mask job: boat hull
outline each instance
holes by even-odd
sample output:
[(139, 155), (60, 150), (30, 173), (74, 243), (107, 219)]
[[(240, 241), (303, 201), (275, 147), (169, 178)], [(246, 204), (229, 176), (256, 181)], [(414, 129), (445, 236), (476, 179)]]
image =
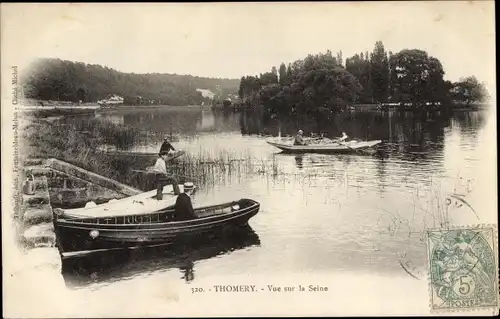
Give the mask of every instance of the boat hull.
[(333, 143), (334, 144), (314, 145), (294, 145), (284, 144), (273, 142), (267, 141), (267, 143), (281, 150), (286, 153), (311, 153), (334, 154), (338, 154), (355, 153), (372, 147), (377, 145), (381, 143), (380, 139), (375, 141), (361, 142), (351, 145), (346, 144), (342, 145)]
[[(143, 247), (173, 243), (188, 242), (207, 233), (223, 231), (234, 227), (247, 225), (249, 219), (256, 215), (260, 208), (260, 203), (245, 199), (240, 201), (250, 201), (250, 204), (241, 209), (228, 213), (205, 217), (184, 221), (169, 221), (168, 214), (160, 212), (156, 213), (132, 216), (114, 217), (110, 219), (118, 218), (118, 223), (104, 224), (105, 218), (100, 218), (98, 222), (87, 223), (82, 219), (66, 219), (64, 215), (60, 216), (54, 213), (54, 224), (57, 246), (63, 258), (95, 251), (123, 249), (137, 247)], [(154, 220), (154, 216), (160, 216), (166, 220)]]

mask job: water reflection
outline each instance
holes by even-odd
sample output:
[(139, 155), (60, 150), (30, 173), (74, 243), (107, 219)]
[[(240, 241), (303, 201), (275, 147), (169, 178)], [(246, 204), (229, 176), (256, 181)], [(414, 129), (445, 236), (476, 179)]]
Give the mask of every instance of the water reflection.
[(135, 127), (148, 130), (154, 129), (156, 133), (161, 134), (172, 132), (183, 133), (196, 131), (196, 124), (201, 118), (201, 112), (197, 109), (186, 108), (186, 110), (170, 110), (167, 112), (160, 110), (153, 110), (148, 112), (132, 113), (127, 113), (123, 114), (124, 124)]
[(357, 139), (370, 140), (382, 140), (391, 143), (395, 142), (402, 146), (401, 151), (405, 151), (408, 145), (416, 145), (424, 150), (432, 144), (439, 145), (443, 140), (444, 128), (450, 126), (452, 119), (458, 121), (461, 126), (470, 128), (477, 131), (484, 125), (485, 120), (483, 112), (448, 113), (442, 112), (425, 113), (399, 112), (367, 112), (345, 113), (339, 114), (330, 120), (323, 120), (317, 121), (305, 118), (290, 118), (269, 120), (267, 125), (260, 112), (240, 112), (240, 122), (242, 134), (261, 134), (264, 130), (275, 136), (293, 136), (299, 128), (308, 133), (323, 133), (330, 137), (339, 136), (344, 132)]
[(78, 288), (97, 283), (109, 283), (141, 275), (145, 272), (150, 273), (161, 272), (177, 268), (181, 273), (183, 281), (189, 282), (195, 280), (195, 264), (200, 261), (222, 256), (238, 250), (260, 245), (260, 239), (250, 226), (233, 228), (215, 234), (201, 236), (188, 243), (182, 243), (161, 247), (155, 247), (117, 252), (108, 252), (96, 254), (86, 257), (63, 260), (62, 265), (62, 274), (68, 287)]
[(202, 110), (201, 113), (201, 118), (197, 123), (197, 130), (199, 131), (203, 131), (212, 130), (216, 127), (215, 114), (210, 110)]
[(478, 130), (484, 126), (486, 120), (484, 112), (455, 112), (453, 118), (459, 123), (462, 128), (466, 128), (466, 127), (477, 131)]
[(299, 155), (295, 157), (295, 161), (296, 161), (297, 168), (302, 169), (303, 167), (303, 155)]

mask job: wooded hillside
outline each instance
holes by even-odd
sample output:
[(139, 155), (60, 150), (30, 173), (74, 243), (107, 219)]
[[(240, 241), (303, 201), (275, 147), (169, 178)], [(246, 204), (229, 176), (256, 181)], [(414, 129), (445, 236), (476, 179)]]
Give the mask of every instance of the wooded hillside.
[(199, 77), (190, 75), (164, 74), (157, 73), (145, 74), (125, 73), (99, 65), (95, 65), (50, 58), (42, 58), (35, 61), (21, 71), (20, 80), (25, 98), (43, 100), (95, 102), (115, 93), (124, 98), (124, 103), (130, 105), (152, 104), (169, 105), (187, 105), (200, 104), (205, 98), (196, 89), (208, 89), (217, 94), (219, 85), (222, 99), (231, 93), (237, 94), (239, 86), (240, 79), (223, 79)]

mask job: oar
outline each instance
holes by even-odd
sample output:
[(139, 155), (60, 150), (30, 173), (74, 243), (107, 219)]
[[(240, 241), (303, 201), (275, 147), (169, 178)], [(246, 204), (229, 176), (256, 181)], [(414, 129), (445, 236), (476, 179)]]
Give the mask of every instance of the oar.
[(313, 142), (317, 141), (323, 138), (319, 137), (314, 137), (312, 138), (305, 138), (304, 141)]
[(139, 170), (133, 169), (130, 171), (138, 173), (151, 173), (153, 172), (149, 172), (145, 170)]
[(325, 137), (321, 137), (318, 139), (320, 139), (327, 142), (327, 143), (332, 141), (334, 140)]
[(316, 137), (307, 139), (309, 141), (315, 141), (326, 140), (331, 141), (331, 139), (323, 137)]
[[(153, 171), (151, 171), (141, 170), (133, 169), (130, 171), (137, 173), (155, 174), (157, 174)], [(195, 180), (195, 178), (183, 175), (177, 174), (171, 174), (174, 175), (177, 177), (184, 178), (188, 180)]]
[(355, 152), (364, 152), (361, 150), (355, 149), (347, 145), (336, 140), (332, 140), (337, 143), (338, 143), (338, 144), (348, 148), (354, 151)]

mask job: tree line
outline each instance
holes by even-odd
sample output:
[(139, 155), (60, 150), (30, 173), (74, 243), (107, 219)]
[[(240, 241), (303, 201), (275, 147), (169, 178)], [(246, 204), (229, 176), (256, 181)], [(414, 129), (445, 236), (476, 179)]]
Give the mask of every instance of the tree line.
[(469, 104), (475, 102), (483, 102), (488, 96), (485, 86), (473, 76), (461, 79), (454, 83), (444, 80), (444, 71), (440, 61), (423, 50), (413, 49), (405, 49), (395, 54), (386, 51), (382, 42), (377, 41), (372, 52), (363, 52), (343, 60), (342, 51), (333, 55), (331, 51), (308, 56), (287, 65), (282, 62), (278, 69), (272, 66), (271, 71), (257, 76), (245, 76), (241, 78), (238, 94), (243, 105), (250, 106), (262, 106), (272, 114), (313, 113), (321, 116), (324, 112), (339, 111), (352, 104), (371, 104), (394, 103), (416, 107), (423, 107), (427, 105), (460, 103)]
[(203, 102), (208, 103), (209, 99), (204, 97), (196, 89), (208, 89), (219, 94), (224, 97), (232, 93), (237, 94), (239, 79), (208, 78), (186, 75), (153, 73), (147, 74), (125, 73), (100, 65), (88, 64), (49, 58), (43, 58), (34, 61), (20, 73), (20, 83), (23, 89), (24, 97), (29, 99), (44, 100), (83, 102), (95, 102), (111, 95), (116, 94), (124, 98), (124, 103), (130, 105), (152, 104), (167, 105), (196, 105)]

